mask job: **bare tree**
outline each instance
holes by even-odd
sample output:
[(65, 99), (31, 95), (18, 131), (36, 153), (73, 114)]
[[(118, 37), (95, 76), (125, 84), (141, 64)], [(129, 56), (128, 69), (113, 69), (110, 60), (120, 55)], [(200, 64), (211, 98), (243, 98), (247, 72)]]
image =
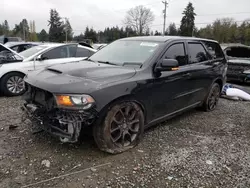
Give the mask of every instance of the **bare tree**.
[(153, 22), (155, 17), (154, 16), (153, 12), (149, 9), (141, 5), (140, 6), (136, 6), (136, 7), (131, 9), (128, 11), (126, 16), (124, 22), (127, 26), (133, 28), (137, 33), (137, 34), (141, 35), (147, 32), (149, 28), (149, 27), (152, 23)]

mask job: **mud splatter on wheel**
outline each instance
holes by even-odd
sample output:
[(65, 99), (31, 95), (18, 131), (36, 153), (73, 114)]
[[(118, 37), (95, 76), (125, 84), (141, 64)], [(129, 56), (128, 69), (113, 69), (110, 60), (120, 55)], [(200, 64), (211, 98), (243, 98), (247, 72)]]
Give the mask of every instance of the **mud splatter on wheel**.
[(221, 89), (218, 83), (214, 83), (211, 88), (208, 95), (207, 96), (203, 105), (203, 109), (206, 111), (213, 111), (217, 106), (219, 99), (221, 91)]
[(120, 153), (134, 147), (138, 144), (142, 137), (144, 130), (144, 115), (142, 110), (139, 105), (133, 102), (122, 102), (117, 104), (110, 108), (106, 115), (103, 119), (104, 119), (102, 123), (95, 125), (94, 130), (94, 137), (97, 144), (99, 148), (103, 151), (114, 154)]

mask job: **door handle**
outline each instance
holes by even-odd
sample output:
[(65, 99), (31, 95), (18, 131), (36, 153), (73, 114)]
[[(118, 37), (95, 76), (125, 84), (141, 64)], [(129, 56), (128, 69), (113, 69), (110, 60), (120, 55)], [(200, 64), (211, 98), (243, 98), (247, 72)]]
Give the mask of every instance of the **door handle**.
[(181, 76), (186, 78), (189, 77), (187, 78), (191, 77), (191, 73), (187, 73)]

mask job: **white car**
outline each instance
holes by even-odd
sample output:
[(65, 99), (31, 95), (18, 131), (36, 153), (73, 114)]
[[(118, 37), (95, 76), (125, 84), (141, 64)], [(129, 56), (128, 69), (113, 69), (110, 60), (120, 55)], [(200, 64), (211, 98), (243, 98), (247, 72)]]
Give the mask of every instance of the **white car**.
[(65, 63), (83, 60), (90, 56), (97, 51), (94, 49), (76, 44), (47, 43), (42, 45), (32, 47), (20, 53), (19, 54), (12, 50), (7, 47), (0, 44), (0, 91), (4, 94), (8, 96), (17, 96), (22, 94), (25, 92), (25, 88), (23, 80), (24, 76), (31, 71), (44, 68), (56, 64)]

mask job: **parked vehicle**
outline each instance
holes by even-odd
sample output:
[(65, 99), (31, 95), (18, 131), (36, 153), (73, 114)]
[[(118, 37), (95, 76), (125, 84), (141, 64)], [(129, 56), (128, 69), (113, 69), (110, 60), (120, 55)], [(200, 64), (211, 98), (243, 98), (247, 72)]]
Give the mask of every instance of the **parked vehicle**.
[(0, 43), (0, 66), (1, 68), (1, 64), (10, 63), (16, 62), (20, 62), (23, 61), (23, 57), (21, 56), (16, 52), (9, 48), (5, 46)]
[(3, 54), (4, 58), (0, 63), (0, 89), (5, 95), (10, 96), (15, 96), (23, 94), (25, 91), (25, 86), (23, 81), (23, 77), (29, 72), (47, 67), (52, 65), (57, 64), (82, 60), (92, 55), (96, 50), (76, 44), (68, 44), (52, 43), (48, 43), (30, 48), (18, 54), (12, 50), (2, 45), (1, 46), (6, 50), (3, 50), (5, 54)]
[(23, 40), (19, 37), (6, 37), (5, 35), (1, 35), (0, 38), (0, 44), (4, 44), (8, 42), (20, 42)]
[[(23, 109), (32, 121), (43, 129), (59, 137), (62, 142), (77, 142), (82, 127), (93, 126), (94, 139), (100, 149), (113, 154), (125, 151), (137, 145), (141, 139), (145, 128), (166, 120), (187, 110), (197, 107), (201, 107), (206, 111), (211, 111), (216, 108), (222, 87), (226, 78), (227, 62), (220, 46), (216, 41), (196, 38), (161, 36), (150, 36), (146, 37), (136, 37), (117, 40), (96, 53), (83, 62), (79, 62), (52, 66), (44, 70), (28, 74), (25, 80), (29, 88), (25, 96), (25, 102)], [(211, 55), (206, 46), (214, 50), (215, 54)]]
[(226, 55), (228, 60), (228, 64), (227, 79), (229, 81), (237, 81), (241, 82), (250, 83), (250, 47), (245, 45), (239, 44), (223, 44), (221, 45)]
[(43, 44), (44, 43), (36, 42), (8, 42), (4, 44), (4, 45), (17, 52), (18, 53), (19, 53), (32, 47), (35, 46)]

